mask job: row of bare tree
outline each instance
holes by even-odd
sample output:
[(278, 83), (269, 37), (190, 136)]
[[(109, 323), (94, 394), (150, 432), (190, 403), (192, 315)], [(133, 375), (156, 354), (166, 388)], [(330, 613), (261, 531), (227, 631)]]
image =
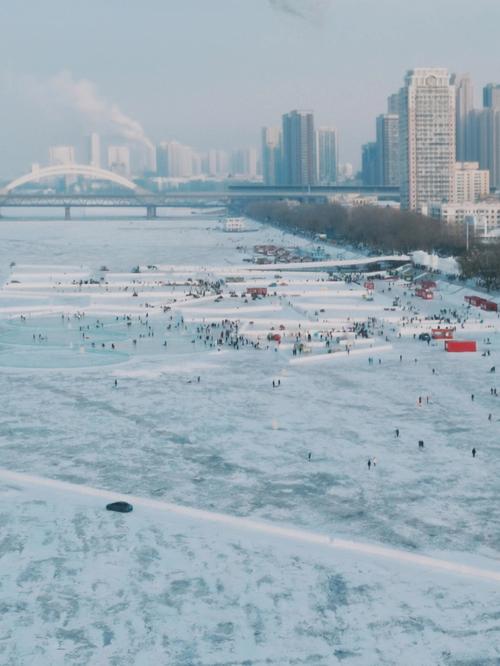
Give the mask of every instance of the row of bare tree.
[(326, 234), (330, 239), (368, 248), (385, 253), (394, 252), (408, 252), (413, 250), (440, 251), (452, 254), (462, 254), (465, 248), (465, 237), (462, 229), (418, 214), (388, 207), (358, 206), (349, 208), (336, 204), (308, 204), (290, 205), (284, 202), (264, 202), (250, 204), (246, 212), (249, 216), (261, 221), (266, 221), (288, 228), (318, 234)]
[(292, 230), (315, 234), (326, 234), (329, 239), (383, 253), (404, 253), (419, 250), (457, 256), (465, 278), (477, 278), (488, 290), (500, 288), (500, 243), (491, 243), (484, 245), (472, 242), (470, 251), (466, 252), (465, 230), (462, 225), (449, 224), (415, 213), (387, 207), (363, 206), (347, 208), (338, 204), (303, 204), (291, 205), (285, 202), (253, 202), (244, 212), (254, 219), (270, 223)]

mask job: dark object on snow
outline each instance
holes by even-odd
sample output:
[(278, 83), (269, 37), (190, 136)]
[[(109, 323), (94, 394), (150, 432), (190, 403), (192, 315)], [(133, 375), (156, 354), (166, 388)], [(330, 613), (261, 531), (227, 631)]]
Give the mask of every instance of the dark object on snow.
[(424, 442), (423, 440), (419, 440), (418, 444), (420, 449), (423, 449), (424, 447)]
[(490, 369), (490, 373), (495, 373), (496, 371), (496, 367), (494, 366), (493, 365)]
[(428, 333), (421, 333), (419, 336), (419, 340), (429, 342), (431, 341), (431, 335)]
[(123, 501), (116, 501), (105, 506), (108, 511), (113, 511), (123, 513), (127, 513), (133, 511), (133, 506), (127, 502)]

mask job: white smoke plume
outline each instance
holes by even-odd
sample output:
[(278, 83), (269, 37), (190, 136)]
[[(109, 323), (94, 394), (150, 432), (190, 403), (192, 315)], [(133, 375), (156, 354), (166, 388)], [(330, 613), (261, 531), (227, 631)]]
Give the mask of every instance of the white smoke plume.
[(139, 142), (152, 150), (153, 146), (140, 123), (124, 113), (117, 105), (101, 96), (94, 83), (86, 79), (75, 80), (70, 72), (64, 71), (48, 80), (47, 89), (55, 96), (55, 102), (80, 114), (96, 128), (116, 134), (128, 140)]
[(269, 0), (270, 5), (274, 9), (298, 18), (308, 20), (317, 20), (322, 17), (331, 4), (331, 0)]

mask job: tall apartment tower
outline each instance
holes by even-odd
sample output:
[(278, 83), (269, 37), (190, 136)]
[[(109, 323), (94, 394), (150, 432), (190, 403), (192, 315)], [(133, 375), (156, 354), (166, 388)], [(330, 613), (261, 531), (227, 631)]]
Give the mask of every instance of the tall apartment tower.
[(263, 127), (261, 133), (261, 138), (262, 142), (261, 151), (261, 157), (263, 180), (264, 184), (270, 186), (278, 185), (282, 182), (281, 173), (281, 131), (279, 127)]
[(417, 68), (406, 73), (405, 84), (400, 93), (400, 122), (401, 190), (401, 206), (406, 209), (416, 210), (430, 202), (453, 202), (454, 194), (456, 138), (455, 133), (455, 87), (451, 84), (448, 71), (443, 68)]
[(478, 152), (478, 159), (481, 169), (487, 169), (490, 173), (490, 186), (495, 189), (500, 190), (500, 108), (489, 107), (477, 112), (477, 130)]
[(368, 186), (374, 186), (378, 185), (378, 157), (377, 142), (370, 142), (362, 145), (362, 159), (361, 176), (363, 185)]
[(95, 132), (86, 137), (86, 155), (88, 164), (93, 167), (100, 168), (101, 164), (100, 139), (99, 135)]
[(469, 75), (467, 74), (457, 78), (453, 77), (456, 93), (456, 158), (458, 162), (474, 161), (476, 154), (476, 145), (474, 134), (474, 91), (472, 81)]
[(500, 190), (500, 85), (489, 83), (483, 90), (483, 104), (485, 108), (477, 113), (477, 126), (478, 158), (481, 168), (490, 170), (490, 183), (491, 187)]
[(490, 83), (485, 86), (483, 90), (483, 106), (486, 108), (491, 108), (500, 109), (500, 84), (496, 84)]
[(159, 177), (169, 177), (168, 147), (168, 142), (163, 142), (156, 146), (156, 172)]
[(400, 182), (400, 153), (399, 130), (399, 114), (388, 113), (378, 116), (376, 121), (377, 167), (376, 179), (378, 185), (389, 187), (398, 187)]
[(235, 176), (250, 178), (256, 178), (258, 169), (258, 161), (257, 150), (254, 148), (241, 148), (232, 151), (231, 155), (230, 166), (232, 175)]
[(320, 184), (325, 185), (336, 184), (338, 175), (338, 145), (336, 129), (329, 127), (323, 127), (318, 129), (317, 134), (317, 148), (318, 170), (318, 180)]
[(174, 178), (190, 178), (193, 174), (193, 151), (189, 146), (185, 146), (176, 141), (163, 142), (158, 145), (156, 149), (156, 171), (158, 176)]
[(394, 93), (387, 98), (387, 111), (390, 115), (391, 114), (399, 115), (399, 93)]
[(294, 186), (307, 186), (314, 185), (317, 180), (316, 143), (313, 112), (294, 110), (284, 115), (282, 119), (282, 168), (283, 184)]

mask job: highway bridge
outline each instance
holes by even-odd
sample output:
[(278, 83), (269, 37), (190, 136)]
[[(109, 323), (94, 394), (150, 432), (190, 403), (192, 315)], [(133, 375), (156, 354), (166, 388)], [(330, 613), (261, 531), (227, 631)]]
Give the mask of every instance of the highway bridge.
[[(217, 189), (195, 190), (181, 189), (155, 193), (147, 190), (130, 180), (116, 173), (86, 165), (71, 164), (43, 168), (35, 170), (10, 182), (0, 190), (0, 209), (11, 208), (64, 208), (66, 219), (70, 218), (72, 208), (118, 208), (145, 209), (148, 218), (156, 218), (159, 208), (183, 205), (225, 205), (253, 200), (277, 201), (282, 200), (315, 201), (325, 201), (333, 195), (347, 194), (373, 195), (383, 199), (399, 199), (399, 192), (398, 188), (376, 187), (368, 187), (349, 185), (306, 187), (271, 187), (260, 185), (231, 185)], [(76, 193), (61, 193), (48, 189), (25, 189), (27, 185), (32, 186), (48, 179), (74, 177), (76, 176), (101, 182), (105, 181), (120, 189), (117, 193), (92, 192)]]

